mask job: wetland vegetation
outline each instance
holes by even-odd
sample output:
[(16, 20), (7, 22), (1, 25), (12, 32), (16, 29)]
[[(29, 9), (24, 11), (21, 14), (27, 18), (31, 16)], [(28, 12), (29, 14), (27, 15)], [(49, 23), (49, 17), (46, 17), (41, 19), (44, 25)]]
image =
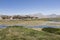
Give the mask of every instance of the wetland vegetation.
[(0, 30), (0, 40), (60, 40), (60, 35), (56, 34), (43, 31), (38, 31), (33, 29), (27, 28), (22, 27), (24, 26), (10, 26), (6, 28)]

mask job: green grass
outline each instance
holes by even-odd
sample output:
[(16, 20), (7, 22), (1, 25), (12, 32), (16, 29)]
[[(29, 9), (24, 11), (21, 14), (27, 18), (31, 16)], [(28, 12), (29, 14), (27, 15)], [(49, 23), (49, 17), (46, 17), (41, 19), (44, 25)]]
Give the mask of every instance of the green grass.
[(52, 34), (47, 32), (34, 30), (33, 29), (25, 28), (21, 26), (20, 27), (16, 26), (11, 27), (13, 26), (0, 30), (0, 40), (60, 40), (60, 36), (58, 35)]
[(0, 20), (0, 24), (5, 25), (11, 25), (9, 26), (19, 24), (30, 26), (28, 25), (33, 26), (42, 24), (47, 21), (37, 20)]
[(42, 18), (38, 20), (40, 20), (51, 21), (60, 21), (60, 20), (59, 16), (58, 18)]
[(52, 33), (60, 35), (60, 28), (54, 28), (49, 27), (41, 29), (46, 32)]

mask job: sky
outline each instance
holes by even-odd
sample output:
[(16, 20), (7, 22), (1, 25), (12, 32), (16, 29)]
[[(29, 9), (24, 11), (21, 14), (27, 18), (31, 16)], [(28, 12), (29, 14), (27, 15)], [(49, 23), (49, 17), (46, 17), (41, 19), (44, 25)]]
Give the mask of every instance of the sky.
[(60, 15), (60, 0), (0, 0), (0, 15), (21, 15), (34, 14), (41, 13), (45, 15), (53, 14), (57, 14)]

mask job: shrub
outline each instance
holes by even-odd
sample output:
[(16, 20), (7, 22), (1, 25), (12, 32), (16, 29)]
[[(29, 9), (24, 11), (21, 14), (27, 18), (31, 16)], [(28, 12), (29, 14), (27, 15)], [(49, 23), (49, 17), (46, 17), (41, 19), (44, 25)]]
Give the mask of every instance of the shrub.
[(60, 35), (60, 28), (55, 28), (47, 27), (49, 28), (44, 28), (41, 30), (48, 32), (58, 34)]

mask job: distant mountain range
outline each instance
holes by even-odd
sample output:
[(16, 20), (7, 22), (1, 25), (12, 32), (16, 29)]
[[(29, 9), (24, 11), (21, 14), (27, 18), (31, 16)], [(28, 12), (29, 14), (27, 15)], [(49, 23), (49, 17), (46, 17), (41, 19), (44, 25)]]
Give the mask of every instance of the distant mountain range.
[(53, 14), (49, 15), (44, 15), (40, 13), (35, 13), (37, 14), (33, 14), (29, 15), (32, 16), (42, 18), (56, 18), (60, 17), (60, 15)]
[[(34, 14), (29, 14), (28, 16), (31, 16), (41, 18), (60, 18), (60, 15), (52, 14), (48, 15), (44, 15), (41, 13), (36, 13)], [(21, 16), (25, 16), (27, 15), (19, 15)], [(4, 16), (2, 15), (0, 15), (0, 16)], [(13, 14), (12, 16), (14, 16)], [(5, 16), (6, 16), (6, 15), (5, 14)], [(8, 16), (9, 16), (9, 15), (8, 14)]]

